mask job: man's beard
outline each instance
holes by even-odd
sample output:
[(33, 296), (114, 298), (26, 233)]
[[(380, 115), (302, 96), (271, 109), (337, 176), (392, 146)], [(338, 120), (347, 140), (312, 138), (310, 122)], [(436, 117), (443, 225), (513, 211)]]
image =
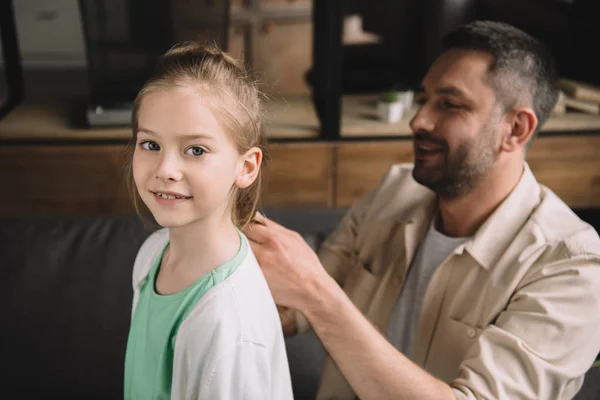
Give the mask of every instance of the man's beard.
[[(469, 141), (461, 143), (459, 147), (450, 155), (448, 149), (444, 145), (444, 161), (435, 167), (426, 167), (422, 161), (416, 159), (413, 171), (413, 177), (416, 181), (432, 190), (440, 197), (449, 199), (461, 197), (473, 190), (477, 185), (489, 172), (493, 167), (498, 155), (496, 144), (496, 137), (490, 129), (484, 127), (478, 136)], [(418, 135), (429, 136), (426, 134), (416, 134)]]

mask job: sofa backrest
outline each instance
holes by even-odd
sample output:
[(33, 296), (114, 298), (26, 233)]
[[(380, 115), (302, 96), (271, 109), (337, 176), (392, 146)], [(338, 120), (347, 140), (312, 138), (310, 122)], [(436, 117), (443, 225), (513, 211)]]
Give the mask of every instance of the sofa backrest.
[[(0, 219), (0, 281), (3, 285), (0, 295), (2, 326), (0, 330), (0, 348), (3, 384), (0, 388), (1, 398), (37, 399), (57, 395), (63, 399), (122, 399), (124, 359), (130, 317), (132, 296), (131, 277), (134, 259), (142, 242), (156, 227), (143, 223), (135, 216), (46, 219)], [(324, 352), (313, 334), (289, 339), (290, 364), (298, 399), (310, 398), (316, 389), (321, 363)], [(300, 232), (313, 247), (317, 247), (322, 239), (335, 227), (344, 210), (264, 210), (267, 216)]]

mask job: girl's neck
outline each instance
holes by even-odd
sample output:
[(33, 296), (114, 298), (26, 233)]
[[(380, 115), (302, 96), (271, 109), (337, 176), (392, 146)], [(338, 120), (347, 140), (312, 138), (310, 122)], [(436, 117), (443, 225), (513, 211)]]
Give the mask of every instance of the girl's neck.
[(204, 274), (214, 269), (220, 265), (232, 259), (237, 253), (241, 245), (239, 234), (228, 212), (223, 215), (213, 215), (206, 218), (178, 228), (170, 228), (170, 243), (163, 260), (164, 268), (171, 270), (189, 269), (197, 273)]

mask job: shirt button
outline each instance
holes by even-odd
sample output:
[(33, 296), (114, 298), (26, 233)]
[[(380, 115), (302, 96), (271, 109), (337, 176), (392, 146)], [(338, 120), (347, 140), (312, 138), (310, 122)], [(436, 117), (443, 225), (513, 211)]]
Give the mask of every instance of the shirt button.
[(477, 334), (476, 330), (473, 328), (468, 328), (467, 331), (467, 336), (471, 338), (475, 338)]

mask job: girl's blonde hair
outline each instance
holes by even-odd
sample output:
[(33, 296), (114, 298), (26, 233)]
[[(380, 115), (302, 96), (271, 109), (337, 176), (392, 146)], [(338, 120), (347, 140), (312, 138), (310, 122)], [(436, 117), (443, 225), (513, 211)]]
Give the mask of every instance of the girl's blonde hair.
[[(137, 139), (139, 108), (144, 97), (153, 90), (185, 86), (194, 88), (219, 101), (211, 103), (212, 111), (221, 116), (219, 120), (230, 135), (241, 155), (256, 146), (263, 151), (263, 165), (266, 158), (266, 139), (263, 129), (263, 116), (260, 99), (262, 95), (258, 87), (258, 83), (252, 79), (244, 66), (239, 62), (219, 49), (216, 45), (197, 42), (186, 42), (175, 46), (160, 57), (151, 76), (139, 92), (133, 104), (132, 116), (133, 138), (127, 154), (127, 178), (128, 188), (133, 200), (136, 211), (141, 215), (140, 207), (142, 203), (133, 180), (132, 161)], [(243, 227), (252, 220), (260, 204), (260, 195), (263, 183), (262, 167), (255, 181), (248, 188), (238, 189), (234, 192), (233, 211), (233, 220), (237, 227)]]

